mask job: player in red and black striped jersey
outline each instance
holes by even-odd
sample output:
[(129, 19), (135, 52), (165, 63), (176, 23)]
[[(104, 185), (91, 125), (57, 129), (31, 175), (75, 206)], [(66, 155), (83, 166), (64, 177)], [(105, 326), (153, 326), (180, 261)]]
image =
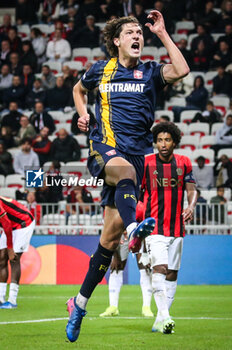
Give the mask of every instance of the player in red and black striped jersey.
[[(0, 238), (0, 308), (8, 309), (18, 307), (16, 302), (19, 286), (19, 282), (21, 273), (20, 260), (22, 253), (28, 250), (31, 237), (33, 233), (35, 224), (33, 215), (31, 213), (25, 206), (13, 199), (0, 196), (0, 226), (4, 230)], [(10, 261), (11, 269), (11, 280), (9, 294), (9, 298), (7, 302), (5, 300), (7, 286), (8, 272), (8, 260)]]
[[(153, 135), (154, 141), (158, 150), (158, 154), (150, 154), (145, 157), (145, 165), (142, 186), (143, 199), (138, 203), (137, 210), (137, 217), (140, 216), (142, 220), (148, 216), (155, 218), (156, 222), (155, 228), (151, 235), (146, 238), (147, 249), (149, 253), (152, 270), (152, 287), (158, 311), (156, 319), (152, 329), (153, 332), (172, 333), (175, 325), (174, 321), (170, 317), (169, 310), (174, 299), (177, 283), (177, 277), (181, 259), (183, 242), (183, 237), (185, 232), (184, 223), (193, 219), (193, 211), (196, 203), (197, 193), (195, 187), (195, 182), (193, 178), (191, 161), (187, 156), (178, 155), (173, 153), (175, 147), (179, 144), (181, 137), (180, 131), (175, 124), (168, 122), (157, 124), (153, 130)], [(183, 210), (184, 196), (184, 191), (187, 191), (188, 207)]]

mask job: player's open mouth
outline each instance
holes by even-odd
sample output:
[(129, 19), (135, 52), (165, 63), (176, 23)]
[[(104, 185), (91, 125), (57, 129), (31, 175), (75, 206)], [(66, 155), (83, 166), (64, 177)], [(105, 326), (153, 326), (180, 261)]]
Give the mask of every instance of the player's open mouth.
[(139, 52), (140, 48), (140, 44), (138, 42), (134, 42), (131, 47), (133, 50), (134, 51)]

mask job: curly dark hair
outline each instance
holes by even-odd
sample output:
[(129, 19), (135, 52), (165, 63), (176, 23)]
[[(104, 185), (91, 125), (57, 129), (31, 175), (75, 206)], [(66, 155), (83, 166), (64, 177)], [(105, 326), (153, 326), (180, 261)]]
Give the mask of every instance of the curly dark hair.
[(111, 57), (117, 57), (118, 55), (118, 50), (117, 46), (115, 46), (114, 42), (114, 38), (119, 38), (120, 34), (121, 33), (123, 24), (131, 23), (135, 23), (141, 26), (142, 29), (142, 27), (137, 18), (136, 18), (132, 16), (127, 16), (129, 17), (122, 17), (114, 19), (111, 20), (107, 22), (103, 32), (107, 50)]
[(172, 122), (162, 122), (157, 124), (156, 124), (154, 128), (152, 129), (153, 137), (154, 142), (157, 143), (157, 138), (159, 133), (165, 132), (170, 134), (176, 146), (180, 143), (181, 137), (181, 132), (179, 128)]

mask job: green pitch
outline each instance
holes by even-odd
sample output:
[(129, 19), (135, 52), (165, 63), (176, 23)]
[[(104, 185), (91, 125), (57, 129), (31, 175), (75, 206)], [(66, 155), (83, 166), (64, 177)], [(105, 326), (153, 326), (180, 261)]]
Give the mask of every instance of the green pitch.
[[(82, 329), (79, 339), (76, 343), (70, 343), (66, 341), (65, 332), (66, 319), (67, 315), (65, 301), (79, 290), (78, 286), (33, 286), (29, 285), (20, 287), (18, 302), (18, 308), (14, 310), (0, 310), (0, 350), (60, 350), (73, 349), (104, 350), (112, 349), (119, 350), (212, 350), (232, 350), (232, 286), (179, 286), (177, 290), (176, 299), (172, 307), (171, 312), (176, 323), (175, 334), (167, 335), (152, 333), (151, 329), (154, 319), (141, 318), (141, 294), (139, 286), (123, 286), (119, 303), (120, 317), (103, 319), (97, 316), (108, 306), (108, 291), (107, 286), (98, 286), (88, 306), (88, 313), (83, 322)], [(151, 307), (155, 311), (154, 300)]]

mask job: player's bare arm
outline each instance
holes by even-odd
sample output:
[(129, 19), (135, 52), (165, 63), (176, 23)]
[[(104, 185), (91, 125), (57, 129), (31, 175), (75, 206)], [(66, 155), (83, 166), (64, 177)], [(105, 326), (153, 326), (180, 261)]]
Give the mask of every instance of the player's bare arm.
[(164, 20), (162, 15), (158, 10), (153, 10), (149, 13), (148, 18), (153, 20), (154, 24), (146, 23), (146, 26), (149, 27), (150, 31), (158, 36), (161, 41), (167, 50), (170, 57), (172, 63), (164, 65), (163, 74), (164, 79), (168, 83), (172, 83), (184, 77), (188, 74), (190, 70), (186, 61), (180, 51), (174, 43), (167, 32), (165, 26)]
[(190, 221), (193, 219), (193, 215), (194, 209), (196, 205), (197, 199), (197, 193), (195, 184), (191, 183), (186, 183), (186, 189), (188, 202), (188, 206), (185, 210), (184, 209), (182, 214), (185, 222)]
[(87, 91), (82, 85), (80, 81), (78, 81), (78, 83), (74, 86), (73, 91), (73, 95), (75, 106), (80, 117), (79, 116), (78, 122), (78, 126), (81, 131), (86, 132), (89, 130), (89, 121), (90, 117), (87, 111)]

